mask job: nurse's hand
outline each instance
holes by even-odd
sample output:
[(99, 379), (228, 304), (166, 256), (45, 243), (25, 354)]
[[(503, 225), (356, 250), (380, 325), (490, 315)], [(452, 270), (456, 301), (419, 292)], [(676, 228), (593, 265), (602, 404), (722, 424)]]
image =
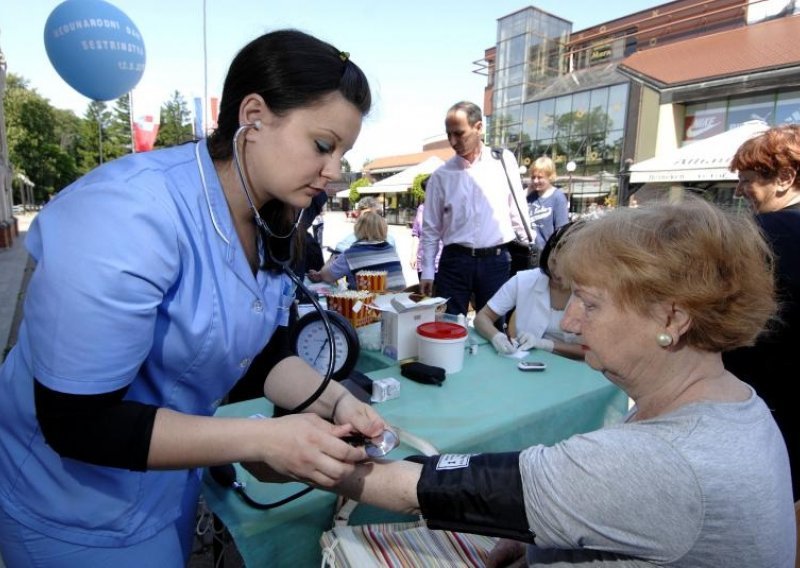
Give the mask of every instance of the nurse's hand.
[(368, 438), (372, 438), (381, 435), (388, 427), (386, 423), (374, 409), (369, 405), (360, 401), (354, 396), (348, 392), (342, 395), (341, 398), (335, 406), (331, 419), (336, 424), (347, 425), (351, 425), (353, 429)]
[(516, 339), (519, 345), (520, 350), (540, 349), (545, 351), (552, 352), (554, 348), (554, 341), (544, 338), (539, 338), (527, 332), (523, 332), (518, 335)]
[[(286, 478), (309, 482), (322, 487), (331, 487), (354, 472), (356, 463), (363, 461), (368, 457), (363, 447), (356, 447), (340, 439), (353, 433), (353, 427), (347, 424), (341, 425), (334, 425), (314, 414), (296, 414), (262, 421), (269, 432), (260, 440), (261, 446), (262, 461), (272, 470), (271, 475), (274, 479)], [(377, 420), (371, 431), (379, 430), (381, 421)]]
[(503, 354), (511, 354), (517, 350), (516, 346), (514, 346), (505, 333), (501, 332), (497, 332), (491, 339), (491, 343), (498, 353)]

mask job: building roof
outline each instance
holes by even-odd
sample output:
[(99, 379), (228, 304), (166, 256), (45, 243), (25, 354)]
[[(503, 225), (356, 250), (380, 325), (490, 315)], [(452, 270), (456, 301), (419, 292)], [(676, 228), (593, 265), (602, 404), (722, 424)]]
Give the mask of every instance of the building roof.
[(624, 60), (619, 69), (656, 88), (673, 87), (692, 84), (713, 79), (722, 79), (759, 71), (770, 71), (798, 67), (800, 63), (800, 15), (779, 18), (769, 21), (636, 52)]
[(451, 147), (446, 148), (438, 148), (416, 153), (381, 157), (371, 161), (363, 167), (363, 171), (367, 173), (383, 173), (396, 172), (421, 163), (433, 156), (437, 157), (445, 161), (452, 157), (455, 153)]

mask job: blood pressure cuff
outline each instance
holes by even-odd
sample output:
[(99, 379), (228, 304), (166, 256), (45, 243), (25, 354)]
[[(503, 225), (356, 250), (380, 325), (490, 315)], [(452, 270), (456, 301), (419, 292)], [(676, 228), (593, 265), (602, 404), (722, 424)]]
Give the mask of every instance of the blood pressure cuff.
[(471, 533), (507, 538), (530, 543), (534, 542), (535, 534), (530, 530), (525, 511), (524, 498), (519, 465), (519, 452), (471, 454), (447, 454), (439, 456), (414, 456), (407, 459), (424, 465), (417, 486), (417, 494), (422, 514), (429, 528)]

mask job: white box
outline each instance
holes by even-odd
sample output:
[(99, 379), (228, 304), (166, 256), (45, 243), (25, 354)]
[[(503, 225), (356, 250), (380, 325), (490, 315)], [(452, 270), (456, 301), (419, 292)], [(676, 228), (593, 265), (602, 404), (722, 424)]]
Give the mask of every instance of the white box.
[(401, 360), (416, 357), (418, 353), (416, 329), (420, 324), (435, 321), (436, 307), (448, 301), (444, 298), (427, 298), (417, 301), (410, 299), (410, 294), (406, 293), (377, 296), (373, 306), (381, 311), (381, 341), (383, 354), (396, 360)]

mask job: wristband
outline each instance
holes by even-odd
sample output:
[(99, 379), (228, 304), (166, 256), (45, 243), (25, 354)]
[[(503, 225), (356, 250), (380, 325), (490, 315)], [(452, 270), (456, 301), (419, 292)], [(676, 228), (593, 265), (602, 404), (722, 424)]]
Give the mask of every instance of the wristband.
[(552, 353), (555, 346), (554, 341), (544, 338), (539, 340), (538, 348)]

